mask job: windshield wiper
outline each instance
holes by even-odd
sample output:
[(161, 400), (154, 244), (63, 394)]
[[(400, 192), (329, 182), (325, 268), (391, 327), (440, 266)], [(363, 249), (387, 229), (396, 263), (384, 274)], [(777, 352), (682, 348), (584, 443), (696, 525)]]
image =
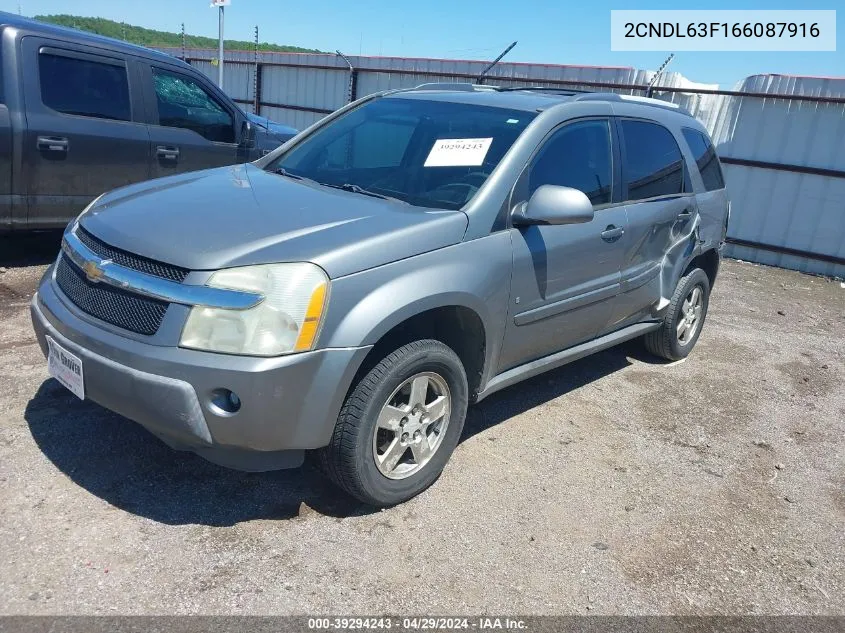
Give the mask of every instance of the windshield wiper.
[(270, 173), (281, 175), (290, 178), (298, 180), (311, 180), (304, 177), (290, 172), (282, 167), (277, 167)]
[(319, 183), (321, 185), (346, 191), (383, 199), (407, 204), (406, 202), (397, 198), (375, 192), (364, 188), (356, 184), (350, 183), (337, 184), (327, 183)]

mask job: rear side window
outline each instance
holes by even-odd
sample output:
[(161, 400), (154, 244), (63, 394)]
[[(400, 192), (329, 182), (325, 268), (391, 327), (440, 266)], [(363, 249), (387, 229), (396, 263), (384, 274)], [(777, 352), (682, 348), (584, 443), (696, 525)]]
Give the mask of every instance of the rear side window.
[(189, 77), (153, 68), (154, 84), (158, 107), (159, 125), (191, 130), (211, 141), (227, 143), (234, 143), (234, 125), (232, 115), (211, 95), (197, 82)]
[(685, 193), (684, 161), (679, 147), (672, 133), (661, 125), (649, 122), (622, 119), (620, 123), (625, 145), (625, 162), (623, 166), (623, 176), (628, 189), (627, 200), (641, 200), (656, 197)]
[(39, 53), (39, 69), (41, 96), (44, 105), (56, 111), (66, 114), (124, 121), (131, 121), (131, 114), (129, 90), (125, 66), (99, 62), (47, 53)]
[(547, 184), (565, 186), (580, 190), (588, 196), (594, 206), (608, 204), (611, 200), (612, 166), (609, 127), (608, 120), (589, 120), (569, 124), (554, 133), (542, 148), (531, 166), (529, 173), (529, 196), (541, 186)]
[(688, 128), (683, 128), (682, 133), (695, 159), (706, 190), (711, 191), (724, 188), (724, 181), (719, 162), (714, 147), (708, 138), (699, 131)]

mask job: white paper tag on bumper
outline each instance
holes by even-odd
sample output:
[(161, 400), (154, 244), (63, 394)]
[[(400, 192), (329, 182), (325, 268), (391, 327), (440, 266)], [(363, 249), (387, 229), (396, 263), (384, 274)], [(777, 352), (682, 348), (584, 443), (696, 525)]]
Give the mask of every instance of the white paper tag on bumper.
[(474, 138), (472, 139), (440, 139), (436, 140), (424, 164), (425, 167), (466, 166), (481, 166), (494, 138)]

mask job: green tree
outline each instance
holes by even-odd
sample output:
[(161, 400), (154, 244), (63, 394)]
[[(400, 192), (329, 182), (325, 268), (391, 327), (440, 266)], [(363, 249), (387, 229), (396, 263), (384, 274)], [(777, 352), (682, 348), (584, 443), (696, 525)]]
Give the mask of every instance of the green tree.
[[(109, 37), (152, 48), (182, 48), (182, 34), (145, 28), (105, 19), (61, 14), (59, 15), (39, 15), (34, 17), (35, 20), (72, 28)], [(186, 35), (185, 45), (189, 48), (217, 48), (218, 42), (216, 38)], [(265, 43), (259, 43), (259, 50), (273, 52), (323, 52), (316, 49), (309, 49), (300, 47)], [(226, 50), (253, 50), (255, 42), (236, 40), (225, 40)]]

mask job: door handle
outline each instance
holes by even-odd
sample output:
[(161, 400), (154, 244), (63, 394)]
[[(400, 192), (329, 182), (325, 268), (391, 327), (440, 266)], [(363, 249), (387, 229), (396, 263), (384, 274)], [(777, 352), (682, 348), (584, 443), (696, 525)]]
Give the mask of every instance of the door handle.
[(158, 158), (166, 160), (177, 161), (180, 155), (180, 151), (178, 147), (158, 146), (156, 150), (156, 154)]
[(616, 227), (613, 225), (608, 225), (605, 230), (601, 233), (601, 237), (604, 241), (609, 242), (614, 242), (620, 238), (624, 233), (624, 229), (621, 227)]
[(69, 142), (67, 138), (62, 137), (42, 136), (38, 136), (36, 142), (37, 149), (40, 151), (63, 152), (67, 152), (69, 147)]
[(691, 207), (687, 207), (681, 211), (678, 215), (678, 219), (686, 219), (691, 217), (692, 215), (692, 209)]

